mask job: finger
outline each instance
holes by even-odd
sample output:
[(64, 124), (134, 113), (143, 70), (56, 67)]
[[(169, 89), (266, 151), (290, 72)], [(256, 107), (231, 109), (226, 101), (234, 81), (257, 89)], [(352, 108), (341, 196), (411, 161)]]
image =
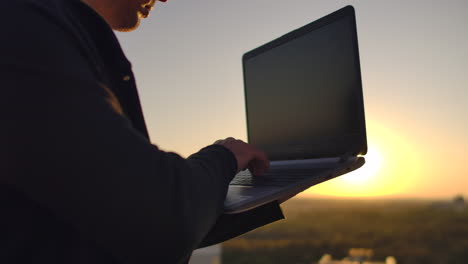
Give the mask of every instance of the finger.
[(270, 166), (270, 162), (268, 157), (265, 152), (261, 151), (258, 150), (256, 154), (256, 160), (257, 158), (260, 162), (261, 161), (262, 168), (265, 168), (263, 169), (268, 170)]
[(255, 162), (253, 161), (252, 161), (248, 164), (248, 168), (251, 173), (255, 176), (258, 176), (258, 172), (256, 168)]
[(236, 139), (232, 137), (229, 137), (225, 139), (220, 139), (215, 141), (213, 144), (221, 144), (232, 141), (235, 141)]
[(269, 168), (269, 163), (268, 159), (265, 155), (260, 152), (260, 154), (254, 158), (249, 164), (249, 169), (254, 175), (255, 176), (259, 176), (265, 173)]
[(269, 168), (269, 161), (268, 157), (265, 152), (262, 151), (251, 145), (249, 145), (250, 147), (250, 151), (252, 155), (251, 161), (255, 161), (255, 162), (260, 164), (256, 165), (257, 168), (263, 167), (265, 168)]
[(259, 176), (264, 174), (267, 170), (267, 165), (264, 161), (260, 161), (258, 162), (257, 162), (255, 167), (256, 173)]
[(267, 170), (264, 162), (262, 161), (257, 160), (254, 164), (253, 167), (254, 172), (254, 176), (260, 176), (264, 174)]

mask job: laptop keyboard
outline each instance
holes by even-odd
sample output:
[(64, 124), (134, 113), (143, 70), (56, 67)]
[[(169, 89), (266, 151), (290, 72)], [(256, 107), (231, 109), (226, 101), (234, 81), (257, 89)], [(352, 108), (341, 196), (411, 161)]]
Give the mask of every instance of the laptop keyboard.
[(291, 183), (298, 182), (311, 177), (311, 175), (325, 171), (330, 170), (329, 168), (320, 168), (312, 169), (302, 169), (289, 170), (286, 172), (282, 170), (278, 170), (272, 171), (266, 173), (261, 176), (252, 176), (248, 170), (242, 171), (237, 174), (230, 183), (230, 185), (258, 186), (277, 186), (279, 187), (287, 185)]

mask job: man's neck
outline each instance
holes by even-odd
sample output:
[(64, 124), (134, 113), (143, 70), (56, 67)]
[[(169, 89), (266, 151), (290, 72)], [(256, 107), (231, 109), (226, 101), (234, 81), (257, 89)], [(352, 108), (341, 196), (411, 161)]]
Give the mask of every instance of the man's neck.
[(105, 20), (107, 24), (109, 24), (112, 28), (112, 23), (111, 23), (113, 15), (112, 8), (112, 3), (106, 3), (109, 1), (105, 0), (82, 0), (80, 1), (84, 3), (90, 7)]

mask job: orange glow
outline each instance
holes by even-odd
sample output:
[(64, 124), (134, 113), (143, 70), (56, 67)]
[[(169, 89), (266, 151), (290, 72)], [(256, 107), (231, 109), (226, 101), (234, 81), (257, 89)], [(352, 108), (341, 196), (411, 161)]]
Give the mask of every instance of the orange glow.
[(398, 134), (391, 128), (374, 123), (368, 124), (368, 144), (369, 148), (368, 152), (365, 156), (367, 162), (360, 169), (313, 187), (301, 194), (301, 196), (322, 195), (345, 197), (364, 197), (387, 196), (397, 195), (405, 192), (421, 173), (421, 163), (418, 155), (410, 143), (406, 141), (404, 137)]

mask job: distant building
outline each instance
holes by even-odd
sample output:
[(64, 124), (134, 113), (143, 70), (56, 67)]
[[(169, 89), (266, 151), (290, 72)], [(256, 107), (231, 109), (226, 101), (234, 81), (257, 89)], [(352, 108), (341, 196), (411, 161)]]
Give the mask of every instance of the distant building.
[(391, 256), (387, 257), (385, 261), (372, 261), (371, 259), (373, 255), (373, 249), (354, 248), (349, 250), (349, 256), (341, 260), (333, 260), (332, 255), (328, 254), (323, 255), (321, 259), (318, 262), (318, 264), (397, 264), (396, 259)]
[(462, 212), (468, 209), (467, 208), (467, 207), (464, 197), (460, 195), (456, 195), (452, 200), (453, 201), (440, 202), (436, 202), (431, 205), (433, 209), (444, 210), (453, 210), (458, 212)]
[(465, 202), (465, 200), (463, 196), (459, 195), (455, 197), (452, 202), (455, 210), (460, 211), (464, 211), (466, 207)]

